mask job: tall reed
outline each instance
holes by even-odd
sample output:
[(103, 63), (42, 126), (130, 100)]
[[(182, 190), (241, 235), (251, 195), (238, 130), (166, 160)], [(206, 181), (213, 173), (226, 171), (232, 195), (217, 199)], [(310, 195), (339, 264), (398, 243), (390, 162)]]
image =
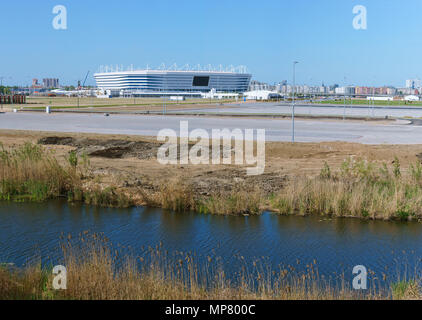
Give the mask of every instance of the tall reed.
[(67, 191), (80, 185), (80, 180), (74, 168), (62, 166), (51, 154), (43, 150), (40, 146), (26, 142), (24, 145), (10, 150), (1, 147), (0, 152), (0, 199), (5, 200), (23, 200), (42, 201), (47, 199), (66, 195)]
[(194, 211), (205, 214), (228, 215), (250, 215), (262, 213), (262, 206), (264, 198), (259, 190), (250, 188), (240, 185), (232, 188), (232, 190), (217, 191), (213, 191), (205, 196), (201, 195), (195, 188), (195, 186), (180, 179), (173, 179), (162, 185), (158, 191), (154, 195), (150, 196), (142, 193), (143, 198), (147, 205), (158, 207), (176, 212), (185, 212)]
[(88, 187), (84, 185), (84, 181), (87, 170), (87, 159), (84, 157), (79, 158), (75, 152), (70, 152), (64, 163), (60, 163), (53, 153), (38, 145), (27, 142), (23, 145), (19, 146), (15, 148), (7, 149), (0, 145), (0, 200), (21, 201), (42, 201), (62, 197), (72, 201), (82, 201), (89, 204), (104, 206), (127, 206), (131, 205), (130, 199), (123, 192), (118, 192), (112, 187), (103, 188), (99, 186), (94, 186)]
[(356, 217), (376, 219), (393, 219), (408, 220), (422, 218), (422, 167), (419, 162), (411, 165), (405, 173), (401, 168), (399, 161), (396, 157), (391, 167), (386, 164), (378, 165), (374, 163), (361, 160), (346, 159), (338, 172), (333, 172), (326, 163), (318, 177), (297, 177), (272, 200), (272, 205), (282, 214), (299, 214), (304, 215), (313, 214), (342, 217)]
[[(137, 257), (117, 251), (113, 247), (103, 236), (84, 234), (78, 243), (68, 239), (63, 243), (63, 264), (67, 269), (67, 290), (57, 291), (52, 288), (53, 276), (50, 268), (42, 268), (38, 266), (11, 270), (0, 266), (0, 299), (71, 299), (94, 300), (122, 300), (126, 299), (147, 300), (198, 300), (202, 299), (223, 300), (247, 300), (254, 299), (289, 300), (306, 299), (313, 300), (356, 299), (392, 299), (390, 288), (379, 287), (363, 295), (346, 284), (343, 278), (338, 281), (328, 280), (320, 276), (316, 264), (308, 264), (305, 272), (296, 272), (294, 266), (274, 270), (264, 261), (257, 261), (250, 265), (244, 263), (236, 273), (235, 279), (230, 279), (220, 266), (217, 258), (209, 256), (206, 263), (201, 265), (197, 262), (194, 253), (180, 253), (172, 256), (161, 246), (149, 249), (143, 257)], [(395, 294), (403, 293), (399, 298), (406, 294), (407, 287), (402, 290), (395, 288)]]

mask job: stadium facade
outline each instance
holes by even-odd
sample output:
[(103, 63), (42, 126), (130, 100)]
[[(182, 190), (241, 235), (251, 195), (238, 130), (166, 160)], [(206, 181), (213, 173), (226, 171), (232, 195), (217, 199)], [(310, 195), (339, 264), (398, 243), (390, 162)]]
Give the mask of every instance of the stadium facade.
[(153, 96), (158, 95), (175, 95), (198, 96), (202, 93), (209, 92), (213, 89), (218, 92), (234, 92), (238, 93), (247, 91), (251, 80), (252, 75), (245, 72), (204, 71), (189, 71), (157, 70), (137, 70), (135, 71), (103, 72), (94, 74), (98, 89), (115, 95), (149, 95)]

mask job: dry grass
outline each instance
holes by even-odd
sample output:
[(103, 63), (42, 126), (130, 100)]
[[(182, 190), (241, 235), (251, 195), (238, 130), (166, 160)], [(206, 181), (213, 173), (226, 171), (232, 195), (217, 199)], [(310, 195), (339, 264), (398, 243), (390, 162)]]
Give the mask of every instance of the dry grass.
[(342, 217), (355, 217), (387, 220), (392, 219), (398, 219), (405, 220), (418, 219), (422, 217), (422, 167), (419, 162), (409, 166), (408, 171), (402, 172), (398, 158), (394, 161), (392, 167), (384, 163), (380, 166), (374, 163), (361, 160), (357, 161), (350, 159), (345, 161), (338, 172), (332, 172), (327, 163), (318, 177), (300, 177), (294, 180), (273, 199), (272, 204), (281, 214), (299, 214), (303, 215), (314, 214)]
[(151, 196), (147, 196), (144, 192), (140, 191), (144, 200), (148, 206), (158, 207), (176, 212), (185, 212), (194, 211), (205, 214), (226, 215), (240, 215), (261, 214), (263, 210), (262, 206), (264, 198), (259, 190), (247, 188), (243, 185), (239, 185), (229, 191), (224, 190), (219, 192), (214, 192), (210, 195), (202, 196), (196, 191), (193, 185), (186, 182), (181, 179), (174, 179), (161, 186), (159, 190)]
[[(204, 267), (199, 266), (192, 255), (188, 254), (171, 258), (162, 247), (150, 248), (149, 253), (143, 258), (134, 258), (130, 256), (119, 256), (103, 237), (84, 235), (79, 245), (73, 247), (70, 240), (63, 246), (64, 264), (67, 269), (67, 290), (53, 291), (51, 270), (37, 267), (11, 271), (4, 267), (0, 269), (0, 299), (71, 299), (94, 300), (124, 300), (128, 299), (145, 300), (233, 300), (260, 300), (296, 300), (301, 299), (318, 300), (351, 299), (390, 299), (392, 295), (389, 289), (376, 289), (364, 295), (350, 289), (344, 280), (333, 282), (322, 279), (319, 275), (315, 265), (309, 265), (307, 271), (300, 274), (295, 272), (293, 267), (285, 270), (273, 271), (263, 263), (256, 262), (251, 266), (245, 266), (240, 269), (236, 280), (229, 280), (221, 269), (216, 261), (210, 258)], [(398, 284), (394, 294), (398, 298), (404, 298), (410, 289), (404, 284)], [(414, 285), (412, 293), (417, 293)]]
[(122, 207), (132, 205), (129, 199), (125, 194), (117, 192), (113, 187), (103, 188), (99, 186), (95, 186), (87, 187), (83, 185), (86, 178), (88, 161), (85, 157), (79, 158), (74, 152), (70, 152), (63, 164), (52, 153), (38, 145), (28, 142), (16, 148), (5, 149), (0, 144), (0, 200), (15, 201), (43, 201), (60, 197), (66, 198), (70, 201), (82, 201), (88, 204), (103, 206), (113, 206)]
[(7, 150), (1, 147), (0, 154), (0, 199), (7, 200), (16, 200), (28, 198), (28, 200), (41, 201), (50, 198), (62, 196), (72, 187), (78, 187), (80, 183), (80, 178), (75, 168), (70, 166), (66, 167), (61, 166), (57, 160), (52, 155), (47, 153), (39, 146), (29, 143), (25, 143), (22, 147)]
[(248, 191), (243, 189), (240, 190), (233, 190), (228, 193), (220, 193), (205, 199), (200, 200), (197, 209), (200, 213), (211, 214), (238, 215), (238, 214), (249, 215), (262, 214), (263, 197), (261, 193), (257, 190)]

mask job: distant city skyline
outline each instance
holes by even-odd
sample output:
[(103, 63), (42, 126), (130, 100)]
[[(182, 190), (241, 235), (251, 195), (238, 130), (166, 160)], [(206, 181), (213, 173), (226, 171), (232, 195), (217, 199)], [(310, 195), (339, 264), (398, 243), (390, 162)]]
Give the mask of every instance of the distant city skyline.
[[(396, 91), (408, 91), (409, 94), (413, 94), (414, 90), (419, 90), (418, 94), (422, 93), (422, 80), (418, 78), (411, 79), (406, 79), (402, 86), (394, 86), (390, 85), (376, 86), (377, 85), (368, 86), (357, 84), (347, 84), (339, 85), (339, 83), (326, 83), (322, 82), (321, 84), (297, 83), (296, 87), (300, 93), (311, 93), (309, 92), (325, 93), (329, 92), (330, 87), (332, 92), (334, 89), (346, 91), (351, 88), (361, 89), (365, 92), (365, 88), (369, 89), (374, 88), (378, 89), (385, 88), (395, 89), (396, 90), (385, 91), (381, 90), (379, 94), (394, 95)], [(272, 83), (257, 80), (252, 78), (249, 86), (249, 90), (270, 90), (287, 93), (291, 91), (293, 86), (288, 80), (283, 80)], [(41, 84), (39, 78), (32, 78), (32, 83), (24, 85), (23, 87), (38, 89), (49, 89), (71, 87), (77, 87), (82, 86), (82, 82), (79, 79), (77, 84), (61, 84), (59, 78), (43, 78)], [(109, 69), (110, 73), (113, 70), (117, 71), (125, 69), (119, 66), (114, 69)], [(3, 84), (9, 87), (13, 87), (17, 85), (11, 83), (7, 84)], [(106, 72), (107, 67), (100, 68), (100, 72)], [(242, 69), (241, 73), (247, 73), (247, 69)], [(88, 84), (87, 84), (88, 87), (96, 87)], [(233, 67), (232, 71), (239, 69)], [(191, 71), (198, 70), (193, 68), (192, 67)]]
[[(30, 85), (33, 78), (59, 78), (62, 85), (77, 85), (77, 81), (83, 79), (87, 71), (92, 71), (86, 85), (95, 85), (92, 75), (102, 65), (112, 64), (140, 66), (166, 64), (245, 65), (253, 75), (253, 79), (270, 83), (275, 83), (292, 77), (292, 61), (299, 61), (296, 71), (297, 83), (313, 85), (351, 83), (364, 86), (389, 86), (402, 87), (407, 79), (421, 78), (422, 62), (416, 54), (422, 50), (422, 43), (418, 40), (421, 24), (419, 16), (422, 11), (422, 2), (418, 0), (408, 0), (404, 6), (400, 1), (368, 0), (283, 1), (226, 1), (218, 0), (211, 2), (187, 0), (175, 2), (171, 0), (151, 1), (128, 1), (106, 4), (96, 0), (88, 1), (74, 0), (61, 2), (67, 9), (67, 30), (55, 30), (52, 26), (54, 15), (51, 11), (58, 2), (49, 0), (40, 2), (21, 0), (2, 4), (3, 15), (0, 24), (4, 46), (0, 53), (0, 74), (6, 85)], [(357, 4), (367, 7), (367, 30), (355, 30), (352, 24), (354, 16), (352, 9)]]

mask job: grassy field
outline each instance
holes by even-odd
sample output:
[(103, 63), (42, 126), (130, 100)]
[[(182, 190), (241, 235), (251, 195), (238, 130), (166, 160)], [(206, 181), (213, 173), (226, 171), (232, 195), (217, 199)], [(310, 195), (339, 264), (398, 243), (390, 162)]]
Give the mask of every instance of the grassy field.
[(141, 257), (120, 254), (103, 236), (83, 233), (77, 241), (68, 237), (62, 240), (63, 263), (67, 270), (66, 290), (53, 290), (53, 276), (51, 267), (42, 267), (37, 264), (18, 269), (5, 265), (0, 265), (0, 300), (20, 299), (45, 300), (170, 300), (255, 300), (259, 299), (272, 300), (348, 300), (357, 299), (370, 300), (393, 299), (422, 299), (417, 278), (392, 283), (375, 276), (368, 278), (369, 290), (364, 293), (353, 290), (342, 274), (328, 278), (319, 275), (317, 263), (308, 264), (303, 272), (296, 271), (297, 265), (282, 267), (278, 270), (272, 270), (265, 262), (257, 260), (253, 265), (244, 265), (236, 274), (236, 279), (229, 280), (222, 270), (217, 257), (208, 257), (205, 264), (198, 265), (195, 255), (187, 253), (170, 254), (162, 247), (149, 248), (146, 254)]
[[(417, 107), (422, 106), (422, 102), (415, 102), (397, 101), (399, 100), (391, 101), (370, 101), (362, 99), (346, 99), (346, 105), (369, 105), (373, 103), (374, 105), (379, 106), (413, 106)], [(337, 99), (335, 100), (330, 100), (318, 101), (314, 103), (322, 104), (326, 104), (343, 105), (345, 100), (341, 99)]]
[(175, 106), (182, 107), (192, 105), (204, 105), (212, 103), (217, 104), (234, 102), (234, 100), (219, 100), (199, 99), (188, 99), (184, 101), (171, 101), (168, 99), (163, 100), (162, 98), (123, 98), (101, 99), (94, 97), (82, 97), (78, 99), (77, 97), (28, 97), (27, 102), (24, 106), (25, 108), (42, 109), (48, 106), (58, 109), (58, 108), (63, 109), (76, 108), (78, 107), (83, 108), (92, 107), (96, 108), (103, 107), (122, 107), (126, 106), (130, 107), (155, 106), (162, 106), (164, 102), (169, 107)]

